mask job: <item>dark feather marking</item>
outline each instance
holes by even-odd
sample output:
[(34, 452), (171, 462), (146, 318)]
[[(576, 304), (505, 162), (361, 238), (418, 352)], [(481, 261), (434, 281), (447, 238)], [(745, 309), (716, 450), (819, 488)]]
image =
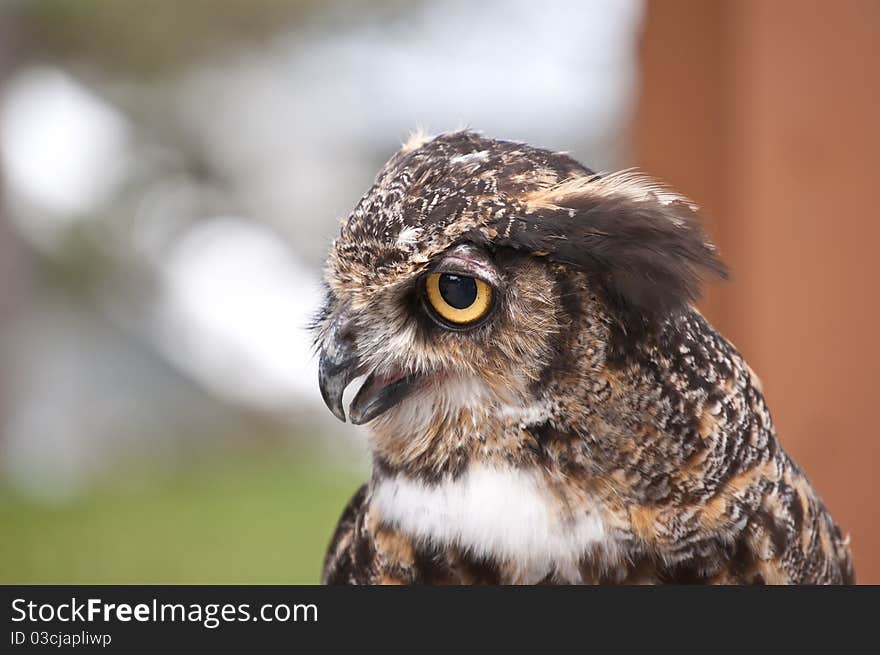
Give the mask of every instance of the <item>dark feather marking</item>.
[(552, 343), (554, 354), (549, 364), (543, 369), (538, 380), (534, 383), (533, 388), (538, 389), (544, 388), (553, 378), (563, 372), (579, 366), (579, 362), (570, 355), (575, 351), (573, 344), (577, 338), (580, 328), (578, 320), (584, 312), (581, 292), (573, 284), (571, 276), (560, 271), (556, 274), (554, 282), (555, 290), (560, 302), (560, 309), (564, 315), (559, 322), (564, 331)]
[(682, 202), (663, 203), (653, 200), (637, 201), (621, 196), (594, 197), (582, 195), (565, 199), (563, 208), (546, 208), (502, 220), (495, 228), (498, 234), (494, 243), (533, 253), (544, 253), (552, 261), (577, 267), (595, 274), (610, 305), (616, 310), (628, 329), (658, 322), (671, 313), (680, 310), (699, 297), (702, 279), (709, 276), (726, 278), (727, 270), (704, 235), (692, 209)]
[(350, 580), (357, 568), (356, 563), (352, 560), (350, 548), (345, 548), (341, 553), (337, 553), (339, 543), (346, 535), (354, 532), (356, 523), (366, 500), (367, 485), (363, 484), (354, 495), (344, 509), (330, 542), (324, 561), (322, 579), (323, 584), (332, 585), (350, 584)]

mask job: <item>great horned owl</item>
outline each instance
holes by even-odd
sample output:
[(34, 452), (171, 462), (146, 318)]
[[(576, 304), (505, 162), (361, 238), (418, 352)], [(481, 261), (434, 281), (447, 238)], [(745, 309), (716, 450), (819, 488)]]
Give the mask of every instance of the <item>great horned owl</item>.
[(345, 509), (327, 553), (322, 580), (326, 583), (850, 583), (854, 578), (848, 544), (803, 472), (780, 447), (758, 379), (737, 351), (693, 307), (703, 276), (725, 277), (725, 268), (697, 222), (695, 204), (635, 171), (597, 175), (567, 155), (463, 131), (430, 138), (418, 134), (390, 159), (342, 227), (331, 249), (326, 270), (327, 298), (314, 326), (320, 357), (320, 387), (326, 404), (344, 421), (343, 391), (357, 376), (367, 376), (347, 409), (350, 422), (369, 425), (373, 472)]

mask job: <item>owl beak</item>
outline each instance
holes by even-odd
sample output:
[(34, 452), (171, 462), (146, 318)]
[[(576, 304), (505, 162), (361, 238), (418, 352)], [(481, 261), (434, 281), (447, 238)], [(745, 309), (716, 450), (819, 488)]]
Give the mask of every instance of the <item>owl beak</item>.
[(322, 397), (326, 405), (339, 420), (345, 422), (346, 418), (343, 403), (343, 394), (346, 388), (353, 379), (362, 373), (353, 341), (350, 336), (347, 322), (336, 320), (322, 346), (319, 364), (319, 385)]
[[(319, 387), (325, 404), (338, 419), (345, 422), (346, 416), (343, 400), (343, 392), (353, 380), (368, 371), (358, 359), (350, 322), (342, 318), (334, 321), (321, 349), (319, 365)], [(384, 373), (373, 371), (368, 375), (352, 401), (348, 411), (348, 418), (351, 423), (358, 425), (368, 422), (404, 399), (416, 388), (418, 377), (393, 371)]]

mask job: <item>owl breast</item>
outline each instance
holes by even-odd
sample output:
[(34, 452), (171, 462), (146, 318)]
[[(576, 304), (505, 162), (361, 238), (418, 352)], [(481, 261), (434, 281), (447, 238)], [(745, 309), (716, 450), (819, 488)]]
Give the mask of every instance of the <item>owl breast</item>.
[(580, 503), (576, 509), (563, 502), (540, 473), (501, 466), (480, 466), (471, 467), (457, 478), (448, 477), (436, 483), (426, 483), (399, 475), (378, 481), (373, 490), (371, 505), (381, 522), (407, 534), (417, 541), (439, 548), (452, 547), (461, 549), (478, 558), (503, 563), (516, 563), (518, 582), (535, 583), (550, 577), (557, 581), (580, 582), (579, 562), (589, 553), (604, 557), (612, 555), (616, 549), (601, 508), (595, 505)]

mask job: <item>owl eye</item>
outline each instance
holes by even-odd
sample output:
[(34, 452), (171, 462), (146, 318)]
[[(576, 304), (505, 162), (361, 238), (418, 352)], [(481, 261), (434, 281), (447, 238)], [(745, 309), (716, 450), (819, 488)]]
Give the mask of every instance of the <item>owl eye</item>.
[(426, 294), (428, 303), (435, 314), (444, 323), (459, 327), (475, 324), (487, 315), (492, 305), (493, 293), (491, 286), (478, 278), (448, 273), (434, 273), (427, 276), (426, 283)]

